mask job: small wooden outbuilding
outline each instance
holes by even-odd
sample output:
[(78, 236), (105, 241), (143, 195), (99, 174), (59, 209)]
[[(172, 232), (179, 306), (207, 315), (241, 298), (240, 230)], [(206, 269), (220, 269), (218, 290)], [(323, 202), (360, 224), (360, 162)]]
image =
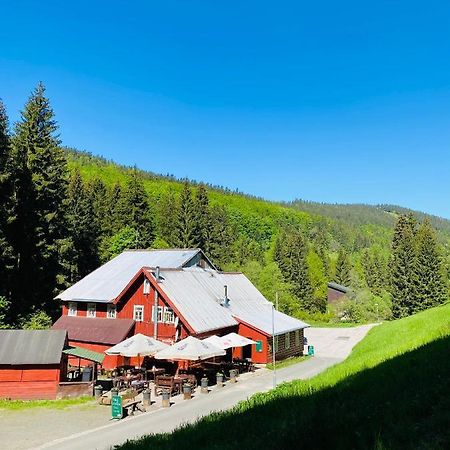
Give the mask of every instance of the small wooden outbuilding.
[(328, 285), (327, 297), (328, 303), (334, 303), (338, 302), (341, 298), (350, 292), (350, 288), (347, 287), (334, 282), (329, 282)]
[(64, 380), (67, 369), (67, 355), (62, 352), (67, 345), (67, 332), (63, 330), (0, 330), (0, 398), (19, 399), (55, 399), (58, 393), (59, 383)]

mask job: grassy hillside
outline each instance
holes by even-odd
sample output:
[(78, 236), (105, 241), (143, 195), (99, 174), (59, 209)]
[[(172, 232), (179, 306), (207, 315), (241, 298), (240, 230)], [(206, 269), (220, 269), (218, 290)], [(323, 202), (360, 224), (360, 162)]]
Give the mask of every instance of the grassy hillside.
[(198, 449), (279, 449), (283, 448), (312, 449), (402, 449), (442, 449), (450, 447), (450, 410), (448, 406), (450, 387), (448, 380), (450, 369), (450, 303), (404, 319), (383, 324), (372, 329), (364, 340), (357, 345), (348, 359), (310, 380), (287, 383), (268, 393), (256, 395), (228, 412), (210, 415), (192, 426), (186, 426), (171, 434), (150, 436), (121, 446), (120, 450), (193, 448)]

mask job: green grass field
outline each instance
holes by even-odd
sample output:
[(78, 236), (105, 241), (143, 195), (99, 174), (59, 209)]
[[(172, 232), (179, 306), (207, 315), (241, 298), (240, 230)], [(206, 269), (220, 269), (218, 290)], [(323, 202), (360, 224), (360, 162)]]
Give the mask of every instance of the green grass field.
[(364, 340), (357, 345), (348, 359), (307, 381), (298, 381), (281, 385), (274, 391), (256, 395), (227, 412), (213, 414), (190, 426), (183, 427), (171, 434), (152, 435), (120, 446), (120, 450), (143, 449), (289, 449), (450, 449), (450, 303), (398, 321), (384, 323), (372, 329)]
[(63, 409), (72, 406), (85, 404), (94, 402), (93, 397), (89, 396), (85, 396), (87, 397), (82, 397), (70, 399), (50, 400), (32, 400), (28, 401), (24, 400), (10, 400), (0, 399), (0, 410), (21, 410), (33, 408), (42, 408)]

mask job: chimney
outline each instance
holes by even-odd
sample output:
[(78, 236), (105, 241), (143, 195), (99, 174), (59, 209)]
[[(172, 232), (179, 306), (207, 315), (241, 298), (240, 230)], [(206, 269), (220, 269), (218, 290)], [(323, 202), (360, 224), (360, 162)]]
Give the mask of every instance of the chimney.
[(160, 280), (160, 268), (161, 267), (157, 266), (155, 272), (155, 277), (157, 282), (161, 281)]

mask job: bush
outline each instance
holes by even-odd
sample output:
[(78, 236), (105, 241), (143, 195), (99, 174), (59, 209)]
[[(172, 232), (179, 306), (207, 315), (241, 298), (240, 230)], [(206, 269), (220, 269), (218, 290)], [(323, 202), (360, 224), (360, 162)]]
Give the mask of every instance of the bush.
[(43, 311), (39, 310), (27, 317), (22, 323), (22, 329), (37, 330), (49, 329), (52, 324), (52, 319)]
[(376, 322), (382, 320), (388, 320), (392, 318), (391, 305), (391, 300), (389, 294), (385, 292), (379, 296), (373, 295), (368, 289), (364, 289), (355, 293), (350, 294), (343, 299), (343, 301), (336, 306), (336, 315), (341, 321), (352, 322)]

